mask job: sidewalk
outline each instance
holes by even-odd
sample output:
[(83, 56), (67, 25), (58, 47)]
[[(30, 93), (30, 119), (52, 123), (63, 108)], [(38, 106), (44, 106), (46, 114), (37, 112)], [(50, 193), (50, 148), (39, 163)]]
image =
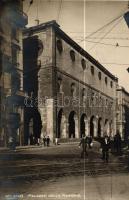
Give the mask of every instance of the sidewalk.
[(16, 146), (16, 150), (11, 150), (7, 147), (0, 147), (0, 154), (3, 153), (13, 153), (14, 151), (14, 153), (19, 151), (20, 150), (24, 150), (22, 151), (27, 150), (36, 150), (34, 149), (39, 150), (49, 148), (53, 148), (62, 146), (63, 144), (63, 146), (68, 145), (72, 145), (76, 144), (76, 145), (80, 143), (78, 142), (65, 142), (67, 143), (62, 142), (64, 143), (59, 143), (59, 145), (55, 145), (54, 143), (50, 143), (50, 145), (48, 148), (46, 145), (46, 147), (43, 145), (32, 145), (20, 146)]

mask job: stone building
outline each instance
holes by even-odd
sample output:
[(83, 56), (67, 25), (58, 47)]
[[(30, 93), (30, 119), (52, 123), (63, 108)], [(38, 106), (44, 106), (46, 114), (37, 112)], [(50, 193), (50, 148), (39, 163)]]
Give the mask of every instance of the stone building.
[(99, 137), (106, 133), (112, 136), (116, 131), (116, 114), (115, 110), (116, 106), (116, 88), (119, 80), (113, 75), (96, 60), (60, 29), (59, 25), (54, 21), (52, 21), (32, 27), (24, 29), (24, 40), (23, 44), (24, 52), (24, 89), (27, 95), (25, 101), (26, 106), (25, 111), (25, 142), (27, 145), (31, 133), (37, 139), (41, 136), (48, 134), (53, 141), (55, 137), (65, 140), (68, 138), (79, 138), (84, 134), (89, 134), (95, 137)]
[(22, 52), (22, 42), (21, 38), (22, 32), (22, 28), (27, 24), (28, 18), (23, 12), (22, 4), (23, 4), (22, 0), (1, 0), (0, 3), (0, 146), (8, 146), (9, 142), (15, 139), (17, 144), (21, 145), (23, 140), (22, 136), (23, 128), (23, 109), (24, 103), (23, 82), (23, 75)]
[(127, 140), (127, 139), (129, 135), (129, 93), (122, 87), (118, 87), (117, 90), (117, 96), (116, 113), (116, 126), (118, 131), (119, 129), (122, 138), (126, 140)]

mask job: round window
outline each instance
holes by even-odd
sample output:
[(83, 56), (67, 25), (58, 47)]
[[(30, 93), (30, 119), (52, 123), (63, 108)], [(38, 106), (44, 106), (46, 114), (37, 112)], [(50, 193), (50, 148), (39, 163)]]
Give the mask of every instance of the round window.
[(91, 74), (94, 75), (94, 68), (95, 67), (91, 66)]
[(57, 48), (60, 54), (61, 52), (62, 54), (63, 49), (62, 44), (62, 42), (59, 38), (57, 41)]
[(105, 77), (105, 82), (107, 86), (107, 81), (108, 83), (107, 78), (107, 77)]
[(74, 62), (75, 60), (75, 52), (72, 50), (70, 50), (70, 56), (72, 61)]
[(81, 61), (81, 64), (84, 71), (86, 68), (86, 62), (83, 58)]
[(98, 72), (98, 77), (100, 81), (101, 79), (101, 72)]

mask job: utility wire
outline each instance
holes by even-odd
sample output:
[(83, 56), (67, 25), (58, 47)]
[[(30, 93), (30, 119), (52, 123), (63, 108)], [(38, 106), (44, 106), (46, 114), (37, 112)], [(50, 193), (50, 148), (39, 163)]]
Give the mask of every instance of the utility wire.
[[(129, 40), (129, 38), (122, 38), (110, 37), (106, 37), (103, 39), (110, 40), (110, 39), (113, 40), (113, 39), (120, 40)], [(92, 38), (87, 38), (90, 39), (102, 39), (102, 37), (90, 37)]]
[(80, 41), (80, 43), (84, 41), (86, 39), (90, 37), (95, 34), (101, 30), (105, 28), (120, 18), (121, 18), (126, 11), (124, 11), (124, 13), (120, 15), (106, 24), (100, 28), (90, 34)]
[(59, 24), (59, 20), (61, 13), (63, 0), (60, 0), (59, 5), (59, 10), (57, 16), (57, 21)]
[[(68, 31), (66, 28), (65, 30), (69, 33), (71, 33), (82, 34), (82, 31)], [(125, 31), (116, 33), (115, 32), (111, 34), (120, 34), (120, 35), (124, 34), (128, 34), (128, 32), (123, 32)], [(105, 31), (99, 31), (99, 33), (105, 33)], [(92, 32), (84, 31), (86, 32), (84, 33), (94, 33)], [(88, 36), (88, 38), (89, 38), (89, 37)]]
[(28, 8), (26, 12), (27, 15), (29, 11), (32, 4), (33, 4), (33, 0), (30, 0)]
[(102, 62), (100, 63), (102, 64), (106, 64), (119, 65), (128, 65), (129, 67), (129, 63), (110, 63), (106, 62), (108, 63), (104, 62), (106, 63)]
[[(110, 28), (108, 32), (106, 32), (102, 38), (102, 39), (99, 40), (98, 42), (99, 42), (104, 39), (106, 35), (107, 35), (120, 23), (122, 19), (122, 17), (120, 17), (119, 21), (114, 25)], [(92, 46), (89, 50), (90, 50), (97, 46), (97, 44), (96, 44)]]
[(110, 43), (106, 43), (94, 41), (85, 40), (86, 42), (98, 44), (112, 46), (116, 47), (129, 48), (129, 46), (125, 46), (127, 45), (123, 46), (125, 45), (119, 45), (118, 43), (118, 46)]

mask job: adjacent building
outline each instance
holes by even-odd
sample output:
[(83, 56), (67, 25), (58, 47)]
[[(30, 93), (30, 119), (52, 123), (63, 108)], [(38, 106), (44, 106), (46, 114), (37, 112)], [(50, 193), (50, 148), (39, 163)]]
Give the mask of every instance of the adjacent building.
[(24, 137), (22, 136), (24, 131), (23, 118), (24, 103), (23, 80), (23, 74), (22, 51), (22, 28), (26, 25), (28, 20), (27, 16), (23, 11), (23, 0), (1, 0), (0, 3), (0, 146), (8, 146), (9, 143), (13, 138), (18, 145), (22, 145), (24, 141)]
[(23, 49), (24, 49), (23, 55), (24, 61), (24, 90), (26, 94), (25, 103), (25, 111), (24, 116), (25, 130), (24, 134), (25, 140), (25, 144), (30, 144), (30, 136), (34, 136), (36, 142), (42, 135), (49, 135), (52, 140), (59, 138), (62, 140), (68, 140), (74, 138), (80, 138), (84, 134), (89, 134), (95, 137), (101, 137), (106, 133), (113, 136), (116, 131), (116, 90), (118, 83), (118, 79), (74, 41), (65, 33), (60, 28), (58, 24), (54, 21), (50, 21), (33, 27), (27, 28), (24, 31)]
[(119, 130), (121, 135), (123, 139), (127, 140), (127, 139), (129, 135), (129, 93), (122, 87), (118, 87), (117, 90), (117, 96), (116, 113), (116, 122), (117, 130)]

